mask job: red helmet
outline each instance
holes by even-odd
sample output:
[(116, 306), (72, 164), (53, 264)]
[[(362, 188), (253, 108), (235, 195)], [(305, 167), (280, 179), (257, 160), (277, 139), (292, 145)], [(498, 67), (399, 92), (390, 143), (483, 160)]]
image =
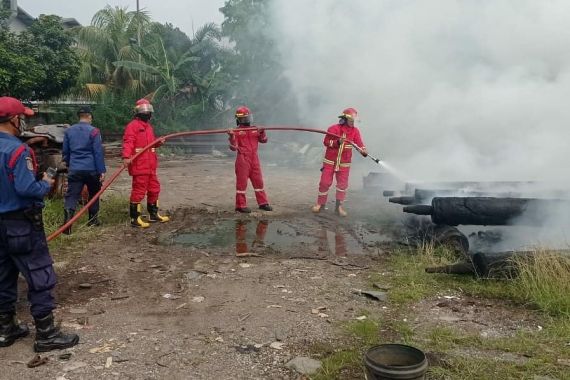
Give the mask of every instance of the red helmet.
[(154, 112), (152, 104), (146, 99), (142, 98), (144, 99), (140, 99), (136, 102), (135, 109), (135, 114), (147, 113), (151, 113)]
[(249, 108), (245, 106), (241, 106), (236, 109), (235, 116), (237, 125), (243, 124), (247, 124), (247, 125), (251, 124), (252, 118), (251, 112)]
[(355, 120), (357, 116), (357, 112), (356, 109), (352, 108), (348, 108), (344, 110), (343, 110), (341, 116), (340, 114), (339, 118), (344, 118), (348, 120), (353, 121)]

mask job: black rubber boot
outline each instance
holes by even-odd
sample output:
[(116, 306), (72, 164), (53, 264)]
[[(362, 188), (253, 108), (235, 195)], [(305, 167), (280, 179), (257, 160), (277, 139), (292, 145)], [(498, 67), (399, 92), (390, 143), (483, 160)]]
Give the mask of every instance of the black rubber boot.
[(67, 334), (60, 331), (59, 327), (54, 325), (54, 318), (53, 313), (49, 313), (48, 315), (42, 318), (34, 318), (36, 327), (36, 338), (34, 344), (34, 352), (45, 352), (57, 349), (63, 349), (75, 346), (79, 341), (79, 336), (76, 334)]
[(23, 324), (18, 324), (15, 318), (15, 313), (0, 313), (0, 347), (7, 347), (11, 345), (18, 339), (29, 335), (29, 330), (27, 325)]
[(87, 226), (95, 226), (97, 227), (101, 225), (101, 223), (99, 219), (98, 218), (98, 213), (94, 213), (93, 215), (90, 211), (89, 215), (89, 219), (87, 223)]
[(236, 208), (235, 211), (242, 213), (251, 213), (251, 209), (248, 208), (248, 207), (245, 207), (241, 208)]
[(259, 205), (259, 209), (266, 211), (273, 211), (273, 208), (268, 204), (262, 204), (264, 205)]
[(163, 222), (167, 222), (171, 219), (167, 216), (164, 216), (159, 214), (159, 210), (158, 203), (154, 203), (154, 204), (147, 203), (147, 209), (149, 213), (149, 222), (160, 222), (165, 223)]
[(147, 228), (151, 225), (150, 224), (145, 222), (142, 218), (141, 215), (141, 208), (140, 203), (130, 203), (130, 214), (131, 226), (141, 228)]
[[(71, 209), (64, 209), (64, 223), (62, 224), (65, 224), (74, 216), (75, 210)], [(69, 227), (63, 231), (63, 234), (70, 235), (72, 232), (71, 227)]]

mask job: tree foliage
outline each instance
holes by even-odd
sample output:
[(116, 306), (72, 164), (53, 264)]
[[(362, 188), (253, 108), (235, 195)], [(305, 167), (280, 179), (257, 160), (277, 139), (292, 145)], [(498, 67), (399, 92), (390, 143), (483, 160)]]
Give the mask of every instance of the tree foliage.
[(36, 82), (37, 88), (35, 92), (35, 98), (47, 100), (58, 97), (63, 94), (76, 85), (80, 67), (79, 57), (72, 48), (74, 41), (73, 37), (63, 28), (60, 17), (51, 15), (46, 16), (40, 16), (38, 20), (32, 24), (28, 31), (24, 32), (21, 38), (29, 38), (34, 48), (30, 52), (33, 56), (42, 66), (46, 74), (42, 81)]
[(78, 56), (72, 48), (73, 40), (61, 25), (61, 19), (56, 16), (42, 16), (26, 31), (19, 34), (10, 32), (5, 22), (0, 24), (0, 94), (31, 100), (38, 99), (47, 100), (59, 97), (67, 92), (75, 85), (80, 66)]
[(205, 24), (189, 37), (173, 25), (152, 22), (148, 14), (129, 11), (125, 8), (107, 7), (96, 14), (90, 26), (78, 30), (79, 49), (84, 61), (81, 77), (82, 87), (91, 98), (100, 102), (104, 99), (112, 99), (145, 97), (153, 101), (156, 112), (155, 123), (161, 128), (170, 130), (191, 128), (228, 127), (233, 121), (233, 108), (242, 103), (252, 107), (258, 120), (265, 123), (276, 122), (297, 122), (295, 98), (285, 77), (274, 41), (267, 31), (271, 29), (271, 20), (268, 7), (270, 0), (227, 0), (221, 11), (226, 17), (221, 27), (212, 23)]
[(137, 60), (137, 54), (133, 48), (139, 37), (146, 34), (150, 25), (150, 17), (144, 12), (129, 11), (125, 8), (108, 6), (97, 12), (92, 19), (91, 25), (79, 28), (77, 32), (78, 50), (83, 63), (79, 80), (83, 86), (84, 93), (89, 97), (94, 98), (109, 90), (116, 92), (128, 92), (134, 94), (143, 92), (143, 83), (144, 78), (135, 76), (128, 70), (115, 66), (114, 62), (122, 60)]

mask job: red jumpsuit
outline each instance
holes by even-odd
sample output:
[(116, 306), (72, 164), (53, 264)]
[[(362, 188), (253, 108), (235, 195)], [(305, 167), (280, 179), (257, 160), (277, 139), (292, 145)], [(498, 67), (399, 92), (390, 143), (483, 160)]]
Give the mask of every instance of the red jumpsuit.
[[(160, 191), (160, 184), (156, 174), (158, 164), (157, 155), (154, 148), (150, 148), (142, 154), (128, 166), (129, 173), (132, 177), (132, 187), (130, 199), (130, 203), (140, 203), (147, 195), (147, 202), (154, 205), (158, 199)], [(123, 143), (122, 158), (127, 159), (132, 157), (150, 143), (156, 139), (151, 124), (139, 119), (133, 119), (126, 127), (123, 138)]]
[(257, 152), (258, 150), (258, 143), (266, 143), (268, 139), (264, 131), (259, 132), (258, 130), (240, 131), (240, 128), (252, 128), (239, 125), (230, 135), (229, 139), (230, 145), (230, 149), (237, 152), (235, 164), (236, 184), (236, 208), (243, 208), (247, 207), (246, 192), (248, 179), (251, 180), (258, 205), (265, 205), (270, 203), (265, 192), (261, 167)]
[[(345, 200), (349, 177), (353, 146), (345, 141), (339, 147), (339, 138), (327, 134), (323, 141), (326, 148), (319, 188), (317, 204), (321, 205), (325, 205), (327, 201), (328, 191), (333, 181), (333, 176), (336, 176), (336, 200), (341, 201)], [(358, 128), (356, 127), (351, 127), (347, 125), (335, 124), (328, 128), (328, 132), (335, 134), (353, 142), (361, 148), (365, 148)]]

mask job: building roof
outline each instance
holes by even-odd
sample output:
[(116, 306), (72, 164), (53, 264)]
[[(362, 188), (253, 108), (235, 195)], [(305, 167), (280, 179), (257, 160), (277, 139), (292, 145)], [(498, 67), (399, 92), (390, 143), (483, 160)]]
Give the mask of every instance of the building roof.
[[(10, 0), (7, 5), (10, 4), (11, 9), (17, 9), (17, 13), (13, 11), (13, 14), (11, 18), (15, 18), (23, 24), (26, 28), (30, 26), (36, 19), (27, 12), (24, 9), (17, 5), (17, 0)], [(67, 29), (80, 26), (82, 25), (74, 18), (62, 18), (62, 22), (63, 26)]]

